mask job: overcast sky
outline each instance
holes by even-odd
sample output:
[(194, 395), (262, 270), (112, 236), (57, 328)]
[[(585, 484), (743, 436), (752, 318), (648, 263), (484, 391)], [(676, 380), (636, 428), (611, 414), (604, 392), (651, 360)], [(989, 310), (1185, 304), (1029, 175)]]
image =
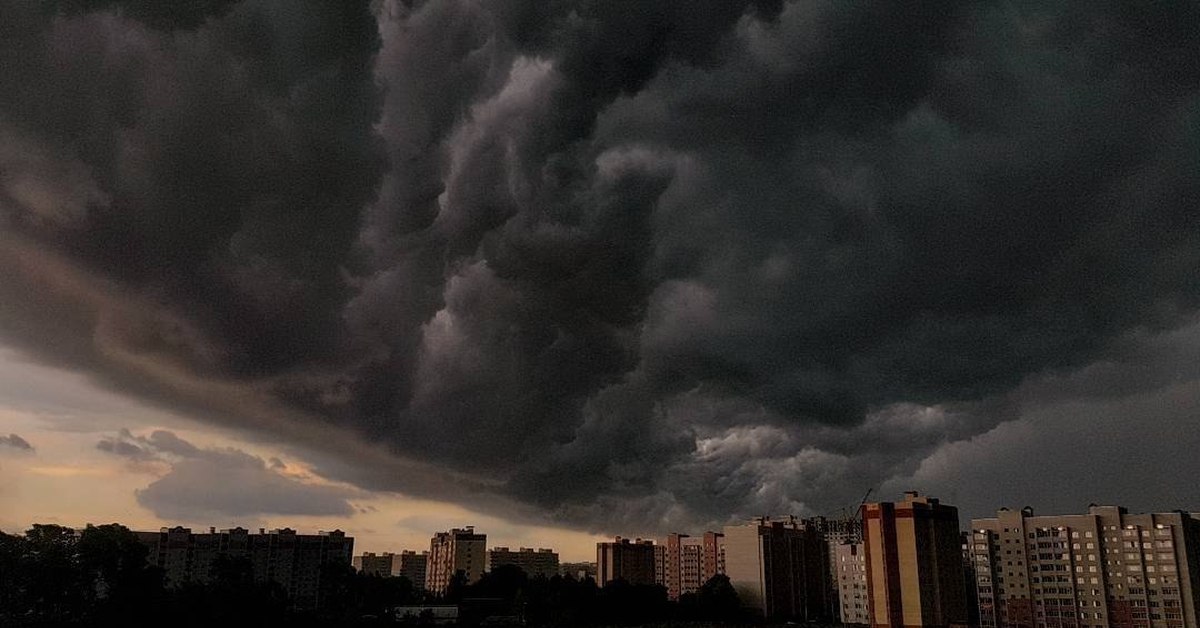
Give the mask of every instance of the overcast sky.
[(839, 514), (872, 488), (885, 499), (915, 487), (959, 505), (965, 518), (1012, 506), (1067, 512), (1097, 501), (1144, 509), (1200, 509), (1193, 482), (1200, 464), (1200, 136), (1200, 3), (1104, 1), (466, 0), (212, 0), (177, 9), (156, 0), (61, 1), (0, 4), (0, 347), (0, 529), (18, 529), (36, 520), (342, 527), (370, 540), (366, 550), (419, 546), (433, 529), (474, 522), (510, 544), (557, 544), (582, 559), (597, 535), (694, 531), (758, 513)]

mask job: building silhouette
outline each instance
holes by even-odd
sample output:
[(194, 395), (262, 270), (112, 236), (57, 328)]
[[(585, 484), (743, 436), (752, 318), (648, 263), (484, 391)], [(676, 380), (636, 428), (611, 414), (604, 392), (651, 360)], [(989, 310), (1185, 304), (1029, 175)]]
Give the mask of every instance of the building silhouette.
[(399, 566), (399, 562), (398, 558), (395, 554), (388, 552), (377, 554), (369, 552), (365, 552), (364, 554), (354, 557), (353, 562), (354, 567), (361, 573), (369, 575), (384, 576), (384, 577), (397, 575)]
[(208, 533), (193, 533), (191, 529), (183, 527), (163, 528), (157, 532), (134, 532), (138, 539), (149, 548), (148, 561), (153, 565), (161, 568), (169, 584), (179, 586), (189, 583), (209, 583), (213, 578), (217, 558), (244, 559), (251, 566), (254, 580), (260, 583), (272, 582), (282, 586), (296, 608), (317, 608), (320, 604), (322, 572), (327, 565), (350, 566), (354, 540), (339, 530), (311, 535), (297, 534), (293, 529), (259, 530), (258, 535), (241, 528), (223, 530), (209, 529)]
[(419, 553), (409, 550), (401, 552), (397, 560), (398, 564), (398, 568), (395, 575), (401, 576), (407, 578), (415, 588), (423, 590), (426, 586), (429, 551)]
[(829, 619), (829, 556), (827, 546), (818, 530), (800, 519), (791, 516), (777, 519), (762, 517), (743, 525), (724, 527), (725, 570), (744, 607), (766, 618), (806, 621), (824, 621)]
[(531, 578), (541, 577), (546, 578), (551, 578), (559, 573), (559, 556), (551, 549), (543, 549), (521, 548), (517, 551), (513, 551), (506, 547), (496, 547), (488, 552), (489, 560), (489, 570), (494, 571), (498, 567), (506, 565), (516, 566)]
[(656, 583), (656, 547), (652, 541), (639, 539), (632, 541), (618, 536), (611, 542), (597, 542), (597, 584), (602, 587), (612, 581), (622, 580), (634, 585), (652, 585)]

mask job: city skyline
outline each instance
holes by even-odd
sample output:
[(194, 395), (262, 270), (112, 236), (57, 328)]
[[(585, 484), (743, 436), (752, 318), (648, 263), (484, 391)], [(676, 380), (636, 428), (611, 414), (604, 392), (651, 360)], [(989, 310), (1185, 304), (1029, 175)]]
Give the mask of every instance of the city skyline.
[(430, 532), (476, 525), (498, 547), (554, 547), (565, 563), (586, 560), (600, 540), (700, 533), (765, 515), (838, 516), (854, 511), (868, 488), (881, 497), (915, 490), (956, 505), (962, 525), (1006, 508), (1071, 513), (1090, 503), (1198, 511), (1200, 379), (1200, 11), (1193, 3), (842, 3), (777, 0), (598, 2), (349, 0), (337, 3), (237, 0), (183, 4), (111, 1), (1, 4), (0, 8), (0, 317), (0, 531), (18, 534), (32, 524), (344, 529), (364, 552), (425, 550)]

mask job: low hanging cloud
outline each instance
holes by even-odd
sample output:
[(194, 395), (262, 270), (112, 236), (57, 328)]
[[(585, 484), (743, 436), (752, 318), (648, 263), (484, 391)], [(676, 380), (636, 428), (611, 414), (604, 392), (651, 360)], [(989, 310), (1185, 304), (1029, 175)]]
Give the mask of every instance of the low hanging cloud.
[(14, 433), (12, 433), (7, 436), (0, 435), (0, 451), (7, 449), (14, 449), (21, 452), (32, 453), (35, 449), (28, 441)]
[[(0, 146), (0, 204), (0, 338), (46, 362), (82, 371), (108, 386), (190, 415), (314, 450), (324, 476), (380, 489), (495, 506), (502, 513), (598, 529), (663, 529), (783, 510), (836, 514), (870, 488), (915, 477), (930, 456), (1016, 421), (1045, 421), (1029, 411), (1065, 394), (1117, 404), (1113, 389), (1055, 390), (1074, 374), (1123, 368), (1122, 396), (1154, 391), (1168, 383), (1139, 360), (1160, 350), (1158, 340), (1193, 325), (1200, 306), (1200, 63), (1200, 9), (1195, 4), (1049, 0), (1000, 7), (988, 3), (789, 0), (655, 0), (636, 3), (516, 0), (216, 1), (171, 11), (156, 2), (60, 3), (57, 12), (19, 2), (0, 7), (9, 36), (0, 44)], [(170, 491), (192, 491), (207, 455), (181, 451), (170, 475), (139, 498), (178, 510)], [(279, 478), (264, 463), (230, 458), (227, 471), (262, 489)], [(107, 446), (163, 452), (176, 445), (128, 439)], [(1146, 430), (1174, 429), (1171, 413), (1150, 413)]]
[(148, 486), (135, 492), (137, 501), (160, 518), (191, 522), (257, 517), (268, 515), (350, 516), (356, 511), (348, 500), (363, 495), (358, 491), (330, 485), (313, 483), (310, 479), (285, 473), (282, 463), (275, 458), (269, 463), (261, 458), (233, 448), (199, 448), (169, 431), (157, 430), (146, 436), (136, 436), (126, 429), (114, 437), (102, 439), (96, 447), (139, 464), (153, 461), (166, 466), (166, 471)]

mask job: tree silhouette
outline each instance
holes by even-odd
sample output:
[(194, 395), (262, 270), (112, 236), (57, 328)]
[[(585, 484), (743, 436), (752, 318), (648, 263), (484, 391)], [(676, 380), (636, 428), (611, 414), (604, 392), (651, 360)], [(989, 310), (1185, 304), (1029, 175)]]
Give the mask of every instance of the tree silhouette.
[(740, 619), (742, 615), (741, 602), (737, 593), (727, 576), (723, 574), (717, 574), (711, 578), (700, 587), (696, 597), (698, 609), (701, 617), (708, 620), (723, 621), (732, 621)]

